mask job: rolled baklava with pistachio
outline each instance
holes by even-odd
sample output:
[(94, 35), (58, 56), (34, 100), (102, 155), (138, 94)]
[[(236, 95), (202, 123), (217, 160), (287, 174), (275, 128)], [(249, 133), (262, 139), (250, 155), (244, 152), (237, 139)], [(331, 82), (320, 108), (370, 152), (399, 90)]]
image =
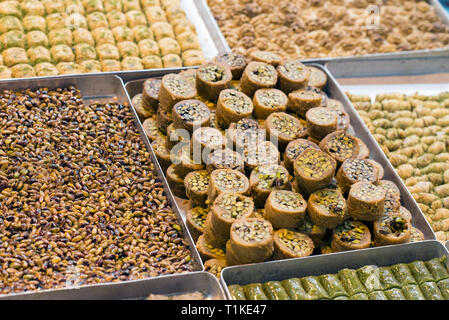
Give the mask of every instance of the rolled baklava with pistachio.
[(256, 167), (251, 173), (249, 180), (250, 182), (251, 194), (255, 203), (256, 207), (264, 207), (266, 200), (270, 194), (272, 190), (287, 190), (291, 188), (289, 178), (289, 174), (287, 170), (282, 166), (277, 164), (269, 164)]
[(296, 258), (310, 256), (313, 252), (314, 248), (314, 244), (311, 238), (307, 235), (303, 233), (289, 229), (278, 229), (274, 234), (274, 248), (273, 259), (278, 260), (283, 259)]
[(226, 65), (230, 68), (233, 78), (233, 80), (238, 80), (240, 79), (245, 68), (248, 62), (247, 61), (245, 57), (239, 54), (231, 52), (226, 52), (222, 53), (219, 53), (214, 59), (215, 62)]
[(370, 247), (371, 243), (371, 233), (366, 225), (359, 221), (345, 221), (340, 225), (335, 228), (332, 233), (331, 247), (333, 252), (339, 252), (344, 251), (361, 249)]
[(301, 194), (286, 190), (274, 190), (269, 195), (265, 203), (264, 218), (272, 223), (274, 228), (296, 228), (302, 219), (303, 220), (306, 214), (307, 203), (304, 199)]
[(206, 219), (210, 211), (211, 210), (198, 206), (187, 210), (186, 215), (186, 224), (189, 230), (193, 240), (196, 242), (200, 236), (204, 233), (204, 228)]
[(292, 141), (299, 138), (304, 138), (307, 134), (307, 130), (301, 123), (299, 119), (284, 112), (277, 112), (269, 115), (264, 122), (264, 126), (267, 132), (267, 139), (271, 141), (277, 141), (278, 147), (280, 151), (284, 151), (287, 145)]
[(205, 170), (199, 170), (197, 171), (193, 171), (187, 174), (184, 179), (185, 188), (187, 197), (191, 200), (193, 206), (197, 205), (204, 206), (207, 199), (208, 192), (209, 177), (209, 173)]
[(348, 215), (346, 201), (339, 189), (332, 189), (328, 188), (316, 191), (310, 195), (307, 204), (307, 208), (311, 221), (316, 225), (329, 229), (333, 229), (347, 219)]
[(194, 99), (197, 94), (197, 90), (184, 76), (177, 74), (167, 74), (162, 77), (160, 88), (158, 96), (159, 106), (160, 107), (169, 112), (170, 112), (175, 104), (183, 100)]
[(253, 99), (253, 103), (254, 109), (253, 114), (255, 118), (263, 120), (267, 118), (270, 114), (278, 112), (284, 112), (287, 110), (288, 98), (286, 94), (280, 90), (273, 88), (269, 88), (265, 89), (258, 89), (255, 93)]
[(291, 92), (296, 90), (305, 88), (308, 84), (310, 76), (310, 69), (303, 64), (300, 60), (290, 60), (280, 64), (277, 68), (279, 79), (279, 86), (281, 90), (287, 94)]
[(189, 133), (193, 133), (194, 129), (201, 127), (205, 127), (209, 126), (210, 122), (210, 111), (206, 104), (198, 100), (192, 99), (181, 101), (175, 104), (172, 111), (173, 120), (173, 124), (175, 129), (186, 129)]
[(257, 90), (263, 88), (271, 88), (275, 86), (278, 80), (278, 76), (276, 70), (272, 65), (261, 62), (251, 61), (246, 67), (241, 78), (240, 84), (240, 88), (242, 92), (246, 94), (247, 96), (252, 97)]
[(196, 85), (199, 95), (211, 101), (216, 101), (221, 91), (229, 88), (232, 80), (232, 73), (230, 68), (226, 65), (218, 63), (211, 62), (201, 66), (197, 71), (196, 76)]
[(253, 111), (253, 104), (251, 99), (243, 93), (233, 89), (225, 89), (220, 92), (218, 99), (216, 113), (216, 118), (218, 125), (222, 128), (228, 128), (231, 123), (236, 122), (242, 119), (247, 118), (251, 116)]
[(375, 221), (381, 218), (384, 213), (384, 205), (386, 192), (380, 187), (368, 182), (357, 182), (351, 186), (347, 200), (348, 210), (350, 216), (355, 219), (363, 221)]
[(220, 193), (227, 192), (242, 194), (244, 195), (249, 194), (249, 181), (247, 177), (241, 172), (236, 170), (228, 169), (217, 169), (210, 174), (210, 178), (208, 192), (208, 201), (211, 205), (215, 199)]

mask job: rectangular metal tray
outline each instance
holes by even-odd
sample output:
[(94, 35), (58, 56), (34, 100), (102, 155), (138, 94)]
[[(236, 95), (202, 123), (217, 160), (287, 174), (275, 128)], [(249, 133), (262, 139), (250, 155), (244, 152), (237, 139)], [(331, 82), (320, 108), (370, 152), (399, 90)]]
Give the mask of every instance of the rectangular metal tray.
[(217, 300), (225, 300), (226, 296), (220, 283), (216, 277), (207, 272), (192, 272), (180, 274), (163, 276), (155, 278), (136, 280), (106, 284), (98, 284), (73, 288), (63, 288), (39, 293), (39, 294), (28, 293), (17, 296), (11, 295), (1, 296), (0, 300), (13, 300), (17, 299), (24, 300), (143, 300), (151, 294), (170, 295), (189, 293), (197, 291), (203, 292), (207, 298)]
[[(176, 215), (183, 232), (184, 237), (189, 246), (192, 261), (193, 271), (202, 271), (204, 268), (201, 259), (188, 229), (185, 224), (179, 208), (170, 189), (148, 139), (142, 127), (142, 125), (132, 104), (125, 90), (123, 81), (117, 76), (99, 74), (101, 75), (78, 75), (60, 76), (41, 78), (14, 79), (0, 82), (0, 90), (9, 89), (9, 90), (36, 89), (44, 87), (50, 88), (65, 87), (72, 85), (79, 89), (84, 101), (88, 103), (95, 101), (111, 101), (112, 99), (120, 103), (128, 103), (134, 118), (134, 122), (145, 145), (150, 155), (151, 160), (154, 164), (158, 176), (163, 185), (165, 194), (170, 204)], [(4, 295), (0, 295), (0, 298), (10, 296), (18, 298), (24, 295), (31, 295), (36, 299), (42, 295), (46, 294), (54, 289), (45, 290), (28, 293), (15, 293)]]
[(373, 248), (362, 250), (349, 251), (309, 257), (284, 260), (240, 266), (228, 267), (222, 270), (221, 279), (222, 283), (228, 298), (232, 299), (227, 286), (234, 284), (244, 285), (252, 283), (261, 283), (269, 281), (279, 281), (295, 277), (300, 277), (335, 273), (344, 268), (359, 268), (367, 265), (388, 266), (399, 263), (408, 263), (416, 260), (420, 260), (424, 261), (443, 256), (449, 257), (449, 253), (443, 244), (437, 241), (423, 241), (421, 242)]
[[(449, 57), (449, 45), (448, 47), (435, 49), (406, 51), (389, 53), (381, 53), (362, 55), (358, 56), (336, 57), (309, 59), (305, 60), (311, 62), (333, 62), (340, 63), (343, 65), (347, 65), (351, 62), (375, 62), (376, 60), (393, 59), (398, 60), (410, 58), (427, 58), (438, 59), (441, 57)], [(444, 24), (449, 25), (449, 13), (446, 11), (438, 0), (427, 0), (427, 2), (434, 8), (436, 13)], [(335, 76), (340, 76), (337, 72)]]
[[(230, 51), (229, 47), (206, 3), (205, 0), (180, 0), (180, 6), (185, 12), (188, 19), (192, 22), (196, 29), (201, 48), (206, 59), (211, 59), (216, 56), (218, 52)], [(180, 68), (163, 68), (159, 69), (150, 69), (134, 71), (101, 72), (100, 73), (84, 74), (81, 75), (98, 75), (102, 74), (117, 75), (121, 77), (124, 81), (128, 81), (134, 79), (143, 77), (138, 74), (150, 72), (156, 74), (160, 73), (163, 70), (176, 70)], [(4, 80), (0, 79), (0, 83), (11, 80), (9, 79)], [(45, 79), (49, 77), (32, 77), (35, 78)], [(18, 79), (32, 79), (30, 78), (15, 78)], [(57, 77), (65, 77), (62, 75), (58, 75)]]
[[(329, 96), (342, 102), (345, 108), (345, 111), (349, 114), (356, 136), (364, 141), (370, 151), (370, 158), (375, 160), (383, 166), (385, 172), (384, 179), (393, 181), (398, 187), (401, 193), (402, 204), (411, 212), (413, 217), (412, 224), (422, 231), (426, 240), (437, 239), (434, 233), (417, 204), (385, 155), (364, 123), (338, 83), (326, 67), (319, 64), (315, 64), (305, 63), (308, 65), (312, 65), (324, 71), (328, 77), (328, 82), (325, 90)], [(143, 81), (148, 78), (132, 81), (125, 83), (125, 88), (130, 98), (137, 94), (142, 92)]]

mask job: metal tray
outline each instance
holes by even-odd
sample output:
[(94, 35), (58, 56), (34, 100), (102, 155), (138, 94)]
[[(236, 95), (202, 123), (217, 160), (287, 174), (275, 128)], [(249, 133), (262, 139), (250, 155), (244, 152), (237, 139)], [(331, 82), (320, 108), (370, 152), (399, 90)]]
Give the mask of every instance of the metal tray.
[[(396, 59), (398, 60), (406, 58), (427, 58), (438, 59), (441, 57), (449, 57), (449, 45), (448, 47), (426, 50), (421, 50), (405, 51), (389, 53), (380, 53), (355, 56), (339, 57), (319, 58), (315, 58), (304, 60), (311, 62), (334, 62), (339, 63), (342, 65), (348, 65), (349, 62), (356, 62), (360, 63), (367, 62), (374, 62), (377, 60), (392, 59)], [(449, 25), (449, 13), (446, 11), (438, 0), (427, 0), (428, 3), (434, 8), (436, 13), (444, 24)], [(342, 66), (342, 70), (344, 70)]]
[[(391, 164), (364, 123), (338, 83), (326, 67), (319, 64), (315, 64), (305, 63), (308, 65), (312, 65), (324, 71), (328, 77), (328, 81), (325, 90), (329, 96), (342, 102), (345, 108), (345, 111), (349, 114), (353, 128), (357, 137), (363, 140), (370, 150), (370, 158), (375, 160), (383, 166), (385, 172), (384, 179), (393, 181), (398, 187), (400, 191), (403, 206), (407, 208), (413, 215), (412, 224), (422, 231), (426, 240), (431, 240), (436, 239), (435, 234), (412, 196), (404, 184), (401, 178), (399, 177)], [(142, 86), (145, 79), (130, 81), (125, 84), (125, 88), (128, 94), (131, 98), (135, 95), (142, 92)]]
[[(145, 134), (141, 123), (133, 106), (124, 88), (123, 82), (118, 76), (110, 75), (93, 75), (80, 75), (58, 76), (42, 78), (37, 78), (15, 79), (0, 82), (0, 90), (7, 89), (11, 90), (34, 89), (45, 87), (49, 88), (66, 87), (72, 85), (77, 87), (80, 91), (84, 101), (90, 103), (96, 101), (109, 101), (114, 100), (120, 103), (126, 103), (130, 105), (131, 111), (134, 117), (134, 122), (145, 145), (150, 155), (151, 160), (154, 164), (156, 172), (163, 185), (165, 194), (175, 213), (189, 247), (191, 255), (193, 271), (203, 271), (204, 267), (195, 245), (188, 229), (185, 224), (180, 211), (159, 164), (148, 139)], [(29, 293), (13, 293), (5, 295), (0, 295), (0, 297), (11, 296), (18, 298), (24, 295), (30, 295), (35, 298), (45, 295), (55, 289), (47, 289), (49, 290), (36, 291)]]
[(204, 293), (208, 299), (221, 300), (225, 300), (226, 296), (217, 278), (208, 272), (192, 272), (180, 274), (163, 276), (155, 278), (136, 280), (106, 284), (98, 284), (86, 286), (70, 288), (64, 288), (44, 291), (38, 294), (34, 293), (28, 293), (17, 295), (11, 295), (1, 296), (0, 300), (13, 300), (17, 299), (24, 300), (143, 300), (151, 294), (172, 295), (200, 291)]
[(228, 267), (222, 270), (221, 279), (222, 283), (228, 298), (232, 299), (227, 286), (234, 284), (245, 285), (251, 283), (261, 283), (269, 281), (279, 281), (295, 277), (300, 277), (335, 273), (344, 268), (359, 268), (366, 265), (388, 266), (399, 263), (408, 263), (416, 260), (420, 260), (424, 261), (443, 256), (449, 257), (449, 251), (439, 241), (423, 241), (421, 242), (404, 244), (393, 246), (389, 246), (335, 253), (324, 255), (268, 262), (241, 266)]
[[(201, 48), (206, 59), (211, 59), (216, 56), (218, 52), (230, 51), (229, 47), (206, 3), (205, 0), (180, 0), (180, 6), (185, 12), (188, 19), (192, 22), (196, 29)], [(84, 74), (81, 75), (102, 75), (107, 74), (120, 76), (124, 81), (128, 81), (134, 79), (143, 77), (139, 74), (150, 72), (156, 74), (160, 73), (164, 70), (177, 70), (180, 68), (162, 68), (160, 69), (150, 69), (134, 71), (101, 72), (100, 73)], [(31, 78), (14, 78), (17, 79), (32, 79), (36, 78), (45, 79), (50, 77), (33, 77)], [(7, 79), (5, 80), (0, 80), (0, 83), (11, 80)], [(63, 75), (53, 76), (56, 77), (64, 77)]]

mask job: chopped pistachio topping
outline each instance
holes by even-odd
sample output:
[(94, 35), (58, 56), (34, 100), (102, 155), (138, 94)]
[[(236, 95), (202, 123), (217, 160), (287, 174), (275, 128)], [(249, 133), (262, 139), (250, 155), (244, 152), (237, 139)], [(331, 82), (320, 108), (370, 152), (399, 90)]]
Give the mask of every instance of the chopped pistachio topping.
[(268, 61), (278, 61), (281, 59), (280, 56), (272, 52), (268, 51), (255, 51), (254, 53), (253, 51), (253, 56)]
[(257, 143), (256, 146), (252, 145), (246, 146), (244, 152), (244, 158), (246, 163), (253, 165), (277, 164), (279, 160), (279, 153), (277, 148), (270, 142), (266, 141), (267, 142)]
[(336, 112), (327, 108), (323, 107), (316, 107), (318, 108), (313, 108), (308, 111), (307, 113), (307, 117), (309, 121), (312, 121), (317, 124), (322, 125), (332, 124), (335, 120), (338, 117)]
[(345, 132), (340, 132), (332, 136), (327, 142), (326, 147), (328, 151), (332, 154), (344, 159), (348, 159), (354, 156), (354, 154), (357, 143), (352, 137)]
[(245, 241), (250, 242), (259, 242), (265, 240), (271, 236), (270, 229), (270, 223), (267, 221), (259, 219), (257, 220), (248, 220), (242, 219), (244, 220), (238, 220), (234, 223), (233, 227), (239, 238)]
[(359, 184), (355, 187), (353, 186), (350, 191), (350, 193), (352, 196), (364, 201), (370, 201), (382, 198), (385, 194), (383, 189), (379, 187), (368, 182), (364, 182)]
[(149, 79), (144, 82), (144, 90), (146, 94), (152, 97), (157, 97), (160, 89), (161, 83), (162, 81), (158, 79)]
[(278, 205), (280, 207), (284, 209), (297, 209), (304, 208), (306, 207), (306, 203), (301, 194), (295, 192), (279, 190), (280, 191), (274, 191), (274, 199)]
[(274, 166), (265, 166), (259, 167), (255, 169), (258, 174), (259, 181), (257, 186), (262, 189), (268, 190), (284, 185), (288, 180), (288, 174), (284, 168), (275, 164)]
[(237, 219), (246, 215), (247, 215), (251, 207), (252, 202), (251, 198), (237, 194), (223, 194), (220, 200), (217, 204), (223, 211), (222, 216), (228, 219)]
[(231, 67), (239, 67), (244, 66), (246, 65), (246, 61), (244, 57), (242, 55), (236, 54), (230, 52), (226, 52), (226, 53), (219, 54), (217, 57), (217, 61), (222, 62), (230, 66)]
[(324, 211), (329, 214), (335, 214), (341, 216), (345, 216), (344, 206), (345, 208), (345, 200), (341, 193), (334, 189), (324, 189), (315, 192), (316, 198), (314, 198), (314, 203), (320, 207)]
[(373, 182), (377, 180), (377, 171), (375, 166), (371, 162), (364, 159), (349, 159), (345, 161), (342, 164), (344, 172), (347, 177), (353, 181), (360, 181)]
[(175, 93), (175, 94), (184, 96), (189, 94), (192, 93), (193, 89), (191, 85), (186, 78), (180, 75), (176, 74), (170, 74), (166, 76), (165, 76), (163, 80), (166, 87), (168, 88)]
[(298, 231), (302, 232), (303, 233), (310, 234), (314, 232), (318, 232), (320, 229), (320, 228), (312, 223), (309, 218), (306, 217), (300, 221), (298, 227), (297, 226)]
[(223, 266), (217, 263), (215, 264), (209, 264), (206, 266), (205, 267), (205, 271), (211, 273), (217, 277), (220, 277), (221, 272), (223, 268)]
[(240, 192), (244, 191), (245, 187), (246, 187), (245, 182), (242, 176), (237, 174), (236, 172), (232, 172), (225, 170), (212, 175), (214, 178), (215, 182), (218, 187), (224, 191), (231, 191)]
[(283, 92), (276, 89), (264, 89), (256, 91), (256, 95), (258, 100), (263, 106), (267, 107), (276, 108), (281, 106), (286, 105), (287, 101)]
[(220, 97), (223, 104), (230, 108), (232, 108), (235, 112), (239, 114), (242, 113), (247, 113), (251, 111), (251, 101), (247, 96), (240, 92), (235, 90), (226, 90)]
[(238, 169), (242, 167), (241, 166), (243, 162), (243, 160), (239, 154), (233, 151), (228, 149), (223, 149), (225, 150), (217, 150), (212, 153), (210, 157), (210, 162), (212, 163), (218, 168)]
[(400, 193), (399, 189), (395, 183), (391, 181), (387, 180), (381, 180), (379, 184), (380, 187), (386, 191), (387, 196), (398, 197), (400, 197)]
[(330, 158), (325, 154), (319, 150), (314, 149), (310, 148), (305, 151), (299, 155), (295, 161), (295, 163), (301, 171), (304, 176), (315, 178), (320, 178), (326, 175), (327, 170), (332, 167), (332, 162)]
[(204, 246), (207, 251), (208, 251), (212, 254), (222, 257), (225, 257), (225, 253), (223, 249), (214, 247), (211, 245), (207, 243), (206, 242)]
[(267, 84), (269, 84), (275, 81), (277, 75), (276, 71), (272, 65), (265, 64), (261, 63), (258, 63), (255, 68), (251, 69), (250, 72), (250, 77), (260, 83)]
[(286, 155), (293, 160), (294, 160), (303, 152), (308, 148), (317, 148), (316, 144), (310, 141), (303, 139), (302, 140), (297, 142), (297, 143), (292, 144), (286, 148)]
[(187, 101), (177, 104), (176, 109), (177, 112), (185, 122), (201, 122), (209, 116), (209, 109), (205, 105), (205, 104), (199, 101), (191, 100), (192, 101)]
[(379, 231), (379, 233), (386, 235), (391, 234), (397, 237), (401, 236), (402, 235), (407, 231), (409, 227), (407, 222), (403, 217), (396, 215), (391, 215), (389, 216), (384, 216), (380, 224)]
[(273, 131), (279, 135), (284, 135), (291, 139), (294, 139), (300, 135), (306, 129), (300, 125), (296, 118), (292, 116), (285, 113), (278, 113), (272, 114), (269, 118), (269, 123), (270, 131), (273, 132)]
[(281, 241), (287, 248), (300, 255), (306, 255), (310, 250), (310, 241), (307, 235), (296, 231), (286, 229), (282, 229), (278, 231), (279, 238)]
[(199, 171), (192, 172), (192, 173), (188, 175), (187, 185), (188, 183), (190, 190), (198, 192), (202, 192), (207, 190), (208, 189), (209, 181), (209, 173), (205, 170), (199, 170)]
[(361, 222), (357, 221), (345, 221), (344, 223), (336, 227), (336, 232), (338, 236), (339, 236), (341, 241), (346, 242), (350, 242), (354, 244), (360, 243), (360, 241), (365, 233), (364, 225)]
[(296, 80), (300, 80), (305, 78), (307, 73), (303, 71), (307, 70), (305, 65), (303, 64), (298, 60), (293, 60), (295, 61), (289, 61), (281, 65), (279, 70), (285, 75), (290, 78)]
[(200, 228), (204, 228), (206, 219), (209, 212), (208, 210), (201, 207), (196, 207), (192, 209), (191, 215), (192, 219), (196, 225), (197, 224)]
[(208, 64), (202, 67), (198, 70), (199, 76), (206, 81), (213, 82), (218, 82), (224, 80), (226, 75), (225, 69), (221, 66), (213, 63), (208, 63)]

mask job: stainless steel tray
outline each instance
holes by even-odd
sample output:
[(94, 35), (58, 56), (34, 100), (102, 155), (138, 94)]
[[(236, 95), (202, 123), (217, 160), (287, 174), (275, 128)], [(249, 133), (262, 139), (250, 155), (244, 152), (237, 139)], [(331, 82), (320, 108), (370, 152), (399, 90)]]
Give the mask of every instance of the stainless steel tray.
[[(180, 6), (186, 13), (187, 18), (192, 22), (196, 29), (201, 47), (204, 55), (206, 59), (211, 59), (216, 56), (218, 52), (230, 51), (229, 47), (206, 3), (205, 0), (180, 0)], [(164, 70), (177, 70), (180, 68), (162, 68), (160, 69), (150, 69), (134, 71), (100, 72), (102, 73), (82, 74), (83, 75), (104, 75), (102, 74), (116, 75), (120, 76), (125, 82), (137, 78), (141, 78), (140, 74), (150, 72), (156, 74), (160, 73)], [(49, 77), (32, 77), (35, 78), (40, 78), (44, 79)], [(9, 79), (5, 80), (0, 80), (0, 82), (9, 81)], [(15, 78), (18, 79), (32, 79), (30, 78)], [(56, 77), (64, 77), (63, 75), (55, 76)]]
[(221, 300), (225, 300), (226, 296), (217, 278), (207, 272), (192, 272), (180, 274), (163, 276), (155, 278), (136, 280), (106, 284), (98, 284), (79, 287), (55, 289), (37, 293), (26, 293), (18, 295), (11, 295), (1, 296), (0, 300), (13, 300), (17, 299), (24, 300), (126, 300), (143, 300), (151, 294), (172, 295), (200, 291), (204, 293), (208, 299)]
[[(65, 87), (72, 85), (77, 87), (80, 91), (85, 102), (102, 101), (110, 101), (113, 99), (120, 103), (129, 103), (134, 118), (134, 122), (147, 149), (149, 151), (151, 160), (154, 164), (157, 174), (163, 185), (165, 194), (173, 209), (176, 215), (191, 252), (193, 271), (202, 271), (204, 267), (195, 245), (187, 228), (182, 217), (181, 212), (176, 202), (154, 153), (149, 141), (144, 132), (142, 125), (132, 104), (124, 88), (124, 83), (118, 76), (110, 75), (95, 75), (78, 75), (60, 76), (41, 78), (14, 79), (0, 82), (0, 90), (9, 89), (9, 90), (36, 89), (44, 87), (50, 88)], [(24, 295), (32, 295), (34, 299), (44, 294), (44, 290), (30, 293), (21, 293), (4, 295), (0, 295), (0, 297), (11, 296), (18, 298)], [(53, 291), (55, 289), (48, 289), (45, 293)]]
[[(325, 90), (329, 96), (342, 102), (347, 113), (349, 114), (356, 136), (363, 140), (370, 150), (370, 158), (375, 160), (383, 166), (385, 173), (384, 179), (393, 181), (398, 187), (401, 193), (402, 204), (411, 212), (413, 217), (412, 221), (413, 225), (420, 229), (427, 240), (437, 239), (434, 233), (417, 204), (385, 155), (364, 123), (338, 83), (332, 75), (326, 68), (319, 64), (314, 64), (306, 63), (306, 64), (315, 66), (323, 70), (328, 75), (328, 82)], [(141, 93), (143, 82), (146, 78), (125, 83), (125, 88), (128, 94), (131, 98), (136, 94)], [(164, 73), (170, 73), (168, 71)]]
[[(427, 58), (438, 59), (441, 57), (449, 57), (449, 47), (435, 49), (406, 51), (390, 53), (381, 53), (364, 55), (358, 56), (336, 57), (309, 59), (305, 60), (311, 62), (334, 62), (342, 65), (341, 69), (344, 73), (344, 66), (351, 62), (356, 62), (360, 63), (367, 62), (374, 62), (377, 60), (382, 60), (386, 59), (390, 60), (394, 59), (398, 60), (408, 58)], [(434, 8), (436, 13), (440, 18), (442, 23), (449, 25), (449, 14), (443, 7), (438, 0), (427, 0), (427, 2)], [(339, 77), (338, 72), (335, 76)]]
[(373, 248), (362, 250), (349, 251), (309, 257), (284, 260), (240, 266), (228, 267), (222, 270), (221, 279), (222, 283), (228, 298), (232, 299), (227, 286), (234, 284), (244, 285), (257, 282), (261, 283), (269, 281), (279, 281), (294, 277), (300, 277), (335, 273), (344, 268), (359, 268), (366, 265), (388, 266), (399, 263), (408, 263), (416, 260), (420, 260), (424, 261), (443, 256), (449, 256), (448, 250), (439, 241), (423, 241), (421, 242)]

